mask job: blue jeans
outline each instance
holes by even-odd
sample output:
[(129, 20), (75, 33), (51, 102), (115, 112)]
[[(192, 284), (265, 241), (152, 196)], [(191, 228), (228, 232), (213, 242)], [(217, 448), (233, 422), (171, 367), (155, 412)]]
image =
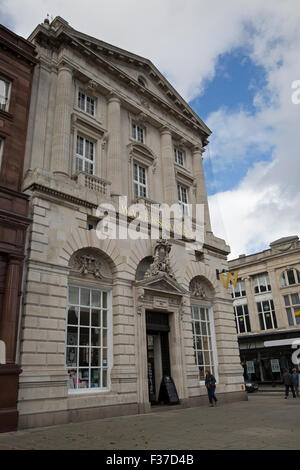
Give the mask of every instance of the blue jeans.
[(215, 391), (216, 387), (215, 386), (213, 387), (207, 388), (208, 394), (208, 396), (210, 404), (213, 404), (213, 399), (216, 404), (217, 400), (217, 399), (215, 395)]

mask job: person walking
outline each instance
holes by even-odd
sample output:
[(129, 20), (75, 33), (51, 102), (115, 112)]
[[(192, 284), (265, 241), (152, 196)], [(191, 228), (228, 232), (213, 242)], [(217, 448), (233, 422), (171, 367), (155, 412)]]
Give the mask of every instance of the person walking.
[(296, 368), (293, 368), (292, 371), (292, 375), (291, 373), (292, 378), (292, 382), (294, 389), (296, 395), (299, 396), (299, 373), (298, 373)]
[(289, 372), (287, 368), (284, 371), (283, 378), (283, 382), (285, 386), (285, 398), (286, 400), (289, 394), (289, 388), (291, 388), (291, 391), (293, 395), (293, 398), (297, 398), (296, 397), (292, 380), (292, 376)]
[(217, 399), (215, 395), (216, 385), (216, 380), (214, 376), (211, 373), (209, 369), (207, 369), (206, 372), (205, 381), (205, 385), (207, 389), (210, 406), (213, 407), (214, 405), (213, 400), (215, 403), (216, 406), (218, 400)]

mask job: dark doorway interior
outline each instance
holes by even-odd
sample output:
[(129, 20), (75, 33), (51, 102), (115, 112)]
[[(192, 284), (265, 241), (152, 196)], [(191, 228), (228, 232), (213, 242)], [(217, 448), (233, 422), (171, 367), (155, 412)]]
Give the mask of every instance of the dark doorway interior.
[(149, 390), (149, 401), (153, 404), (157, 404), (158, 402), (159, 391), (162, 378), (165, 375), (171, 375), (170, 366), (169, 343), (168, 335), (170, 330), (169, 325), (169, 315), (164, 313), (149, 311), (146, 315), (147, 345), (148, 382)]

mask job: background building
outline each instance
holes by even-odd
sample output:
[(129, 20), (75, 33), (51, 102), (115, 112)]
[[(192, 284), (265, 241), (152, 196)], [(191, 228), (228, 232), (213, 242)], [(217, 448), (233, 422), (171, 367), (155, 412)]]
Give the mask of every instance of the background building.
[[(237, 270), (239, 279), (236, 288), (232, 288), (232, 296), (234, 300), (234, 311), (242, 364), (244, 366), (245, 376), (263, 382), (281, 382), (283, 369), (295, 367), (292, 361), (292, 354), (297, 350), (290, 345), (298, 338), (300, 342), (300, 242), (298, 236), (291, 236), (282, 238), (270, 243), (270, 249), (248, 256), (242, 255), (238, 258), (229, 262), (230, 271)], [(265, 346), (264, 341), (279, 341), (278, 345)]]
[(24, 39), (16, 35), (11, 31), (0, 25), (0, 340), (6, 345), (6, 364), (0, 364), (0, 432), (15, 430), (17, 426), (17, 402), (18, 380), (21, 371), (16, 356), (17, 338), (19, 323), (19, 315), (20, 299), (26, 231), (30, 221), (28, 217), (28, 197), (21, 192), (26, 138), (33, 72), (36, 63), (34, 46)]
[[(38, 25), (29, 38), (38, 50), (39, 63), (35, 75), (26, 158), (24, 191), (29, 196), (33, 221), (30, 234), (20, 349), (22, 369), (19, 397), (20, 428), (114, 415), (145, 412), (158, 400), (162, 375), (172, 375), (182, 406), (192, 406), (207, 402), (203, 371), (208, 366), (217, 376), (219, 397), (224, 400), (247, 399), (244, 388), (230, 294), (216, 277), (216, 269), (227, 269), (228, 246), (211, 232), (210, 221), (201, 156), (211, 132), (150, 61), (74, 30), (58, 16), (53, 22)], [(128, 196), (128, 204), (141, 201), (147, 208), (152, 202), (179, 203), (184, 212), (188, 203), (204, 205), (205, 239), (201, 250), (187, 250), (185, 240), (164, 241), (99, 239), (95, 229), (99, 220), (98, 205), (104, 202), (115, 204), (119, 195)]]

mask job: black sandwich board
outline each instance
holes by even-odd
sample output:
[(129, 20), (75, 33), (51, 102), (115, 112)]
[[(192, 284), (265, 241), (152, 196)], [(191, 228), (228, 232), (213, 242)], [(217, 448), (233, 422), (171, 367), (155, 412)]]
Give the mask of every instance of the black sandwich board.
[(159, 397), (159, 401), (163, 401), (164, 403), (175, 404), (181, 403), (180, 402), (176, 389), (173, 379), (169, 376), (163, 376), (162, 381), (160, 387)]

